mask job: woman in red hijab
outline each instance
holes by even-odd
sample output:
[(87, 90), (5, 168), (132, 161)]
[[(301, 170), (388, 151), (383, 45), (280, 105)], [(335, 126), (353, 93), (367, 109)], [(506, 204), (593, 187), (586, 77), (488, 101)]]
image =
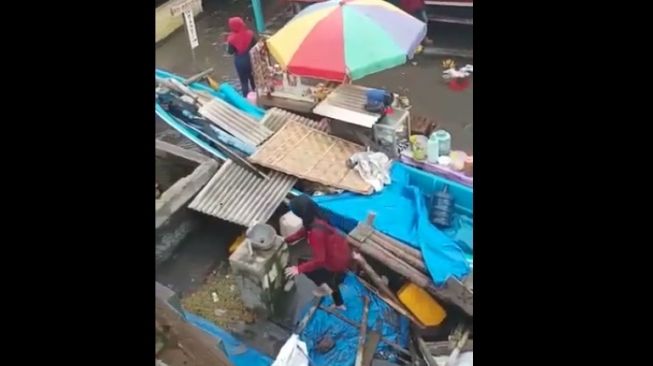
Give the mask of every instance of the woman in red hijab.
[(286, 276), (290, 278), (303, 273), (316, 284), (317, 288), (315, 294), (319, 296), (324, 295), (330, 292), (333, 300), (333, 306), (341, 310), (346, 310), (339, 286), (343, 282), (352, 257), (352, 253), (346, 238), (339, 234), (336, 229), (329, 225), (324, 214), (310, 197), (303, 195), (291, 199), (289, 206), (292, 212), (302, 220), (302, 229), (284, 239), (287, 244), (292, 245), (302, 238), (306, 237), (311, 249), (313, 257), (307, 260), (300, 259), (300, 265), (288, 267), (285, 271)]
[(242, 94), (246, 97), (250, 90), (250, 86), (253, 91), (255, 87), (252, 71), (252, 66), (249, 51), (256, 43), (254, 32), (248, 28), (242, 18), (238, 17), (233, 17), (228, 20), (230, 31), (227, 40), (229, 54), (234, 54), (235, 67), (241, 84)]

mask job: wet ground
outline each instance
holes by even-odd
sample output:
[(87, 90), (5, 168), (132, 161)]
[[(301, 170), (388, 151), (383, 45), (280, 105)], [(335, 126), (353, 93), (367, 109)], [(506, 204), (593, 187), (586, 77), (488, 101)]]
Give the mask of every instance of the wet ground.
[[(414, 113), (431, 117), (439, 121), (440, 125), (453, 135), (453, 147), (473, 153), (472, 143), (473, 129), (473, 86), (462, 92), (451, 92), (441, 78), (441, 57), (419, 56), (414, 60), (418, 65), (410, 64), (369, 76), (355, 83), (373, 87), (383, 87), (409, 97), (413, 106)], [(200, 44), (192, 55), (186, 34), (183, 27), (156, 45), (156, 66), (175, 73), (188, 76), (206, 69), (210, 67), (214, 67), (214, 76), (222, 81), (238, 82), (231, 57), (227, 55), (224, 46), (226, 35), (225, 25), (228, 17), (240, 16), (246, 19), (252, 18), (248, 0), (204, 0), (204, 12), (195, 20)], [(429, 35), (434, 41), (434, 46), (446, 48), (461, 48), (472, 49), (472, 27), (452, 24), (429, 24)], [(263, 1), (269, 6), (264, 10), (269, 32), (282, 27), (286, 17), (279, 16), (279, 8), (276, 1)], [(458, 60), (460, 64), (466, 60)]]

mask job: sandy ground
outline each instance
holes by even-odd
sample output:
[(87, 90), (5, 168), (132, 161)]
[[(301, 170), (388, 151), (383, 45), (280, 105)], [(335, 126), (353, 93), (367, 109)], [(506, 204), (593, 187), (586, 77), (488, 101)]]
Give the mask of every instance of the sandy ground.
[[(449, 131), (453, 137), (453, 147), (472, 153), (473, 119), (473, 86), (462, 92), (454, 92), (448, 89), (441, 77), (441, 58), (423, 56), (419, 56), (415, 59), (417, 66), (410, 64), (369, 76), (355, 83), (373, 87), (383, 87), (409, 97), (413, 106), (414, 113), (431, 117), (439, 121), (442, 127)], [(248, 8), (248, 0), (204, 0), (204, 12), (195, 20), (200, 44), (193, 56), (190, 50), (186, 33), (182, 28), (156, 46), (156, 66), (175, 73), (188, 76), (211, 67), (215, 68), (214, 76), (221, 80), (238, 84), (232, 58), (226, 54), (223, 43), (226, 36), (226, 19), (231, 16), (240, 16), (246, 19), (251, 19), (251, 12)], [(436, 46), (450, 48), (472, 48), (472, 29), (466, 26), (454, 25), (429, 25), (429, 34)], [(279, 9), (265, 9), (268, 32), (281, 28), (285, 19), (280, 17), (273, 21)]]

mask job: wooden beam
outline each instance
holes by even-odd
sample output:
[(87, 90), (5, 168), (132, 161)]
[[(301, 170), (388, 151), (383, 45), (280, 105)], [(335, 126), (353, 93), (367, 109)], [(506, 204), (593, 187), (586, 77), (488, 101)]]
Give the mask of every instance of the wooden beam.
[(369, 297), (365, 295), (363, 299), (364, 303), (363, 312), (361, 317), (361, 321), (359, 329), (359, 335), (357, 351), (355, 362), (355, 366), (363, 366), (364, 345), (366, 340), (367, 330), (368, 315), (369, 305)]

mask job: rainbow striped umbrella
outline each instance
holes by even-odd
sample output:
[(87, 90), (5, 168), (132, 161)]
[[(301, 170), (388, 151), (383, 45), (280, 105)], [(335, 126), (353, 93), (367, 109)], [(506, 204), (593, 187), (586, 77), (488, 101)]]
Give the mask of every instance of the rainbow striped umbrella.
[(344, 81), (347, 77), (352, 80), (405, 63), (408, 57), (411, 57), (426, 34), (426, 24), (420, 21), (384, 0), (329, 0), (306, 7), (280, 30), (267, 40), (268, 49), (277, 62), (290, 73), (301, 76), (340, 81)]

